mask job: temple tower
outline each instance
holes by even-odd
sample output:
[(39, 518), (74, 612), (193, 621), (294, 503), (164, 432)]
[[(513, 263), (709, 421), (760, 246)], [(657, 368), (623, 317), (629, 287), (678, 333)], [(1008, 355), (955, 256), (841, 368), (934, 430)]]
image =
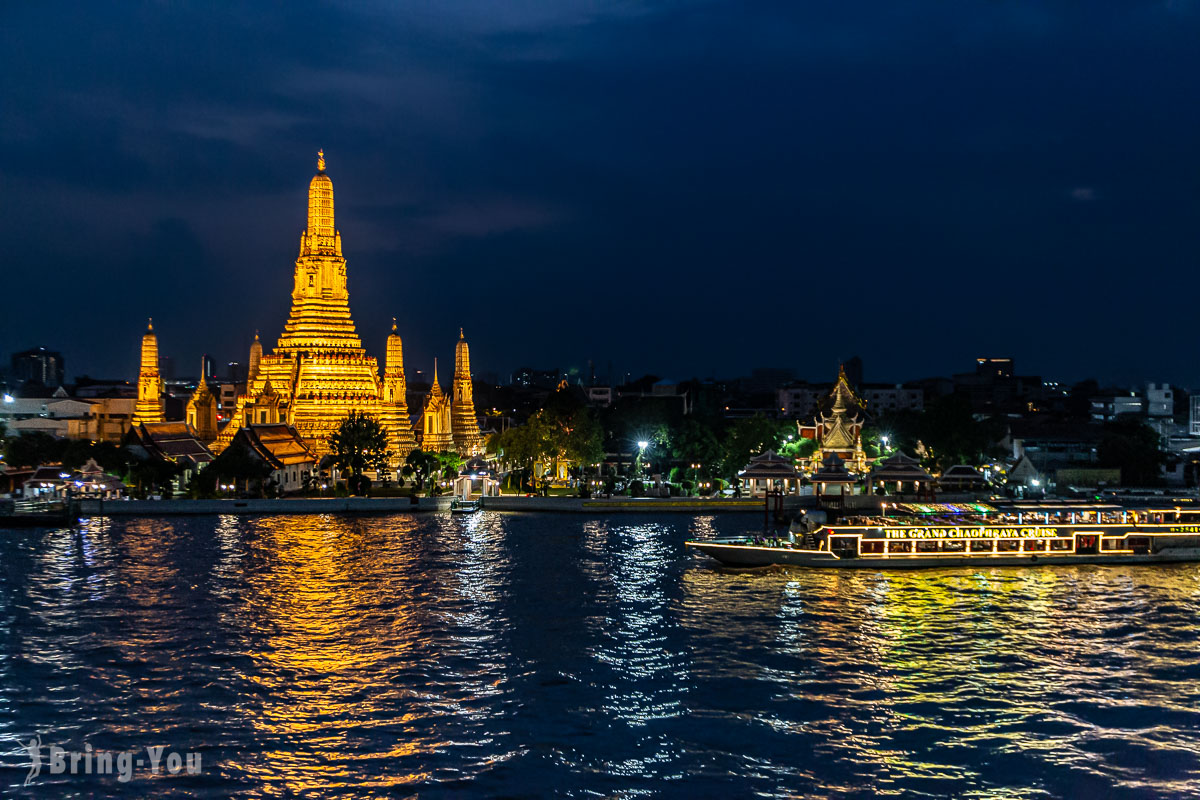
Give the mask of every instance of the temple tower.
[(452, 429), (454, 449), (466, 459), (484, 452), (483, 438), (479, 430), (473, 399), (473, 388), (470, 368), (469, 349), (462, 329), (460, 327), (460, 338), (456, 346), (456, 361), (453, 385), (452, 414)]
[(436, 359), (431, 389), (425, 404), (423, 416), (423, 434), (420, 449), (431, 452), (441, 452), (453, 450), (453, 441), (450, 398), (445, 395), (438, 384)]
[(318, 171), (310, 181), (308, 205), (308, 227), (300, 236), (300, 252), (295, 264), (291, 313), (273, 355), (318, 350), (361, 354), (363, 350), (352, 320), (348, 303), (346, 261), (342, 254), (341, 237), (334, 224), (334, 202), (332, 181), (326, 173), (323, 151), (318, 152)]
[(403, 363), (402, 341), (397, 332), (396, 321), (393, 317), (392, 331), (387, 340), (383, 388), (381, 420), (388, 434), (389, 447), (397, 464), (402, 464), (409, 454), (417, 447), (415, 434), (409, 418), (406, 394), (407, 389)]
[(206, 444), (215, 440), (218, 435), (217, 418), (217, 399), (212, 393), (204, 376), (202, 363), (201, 376), (196, 389), (188, 401), (185, 412), (185, 420), (195, 431), (196, 438)]
[(165, 417), (162, 396), (162, 381), (160, 376), (157, 340), (150, 319), (146, 332), (142, 338), (140, 365), (138, 384), (138, 395), (133, 420), (134, 424), (165, 422)]
[(324, 153), (318, 152), (317, 170), (308, 187), (307, 228), (301, 233), (294, 273), (291, 309), (287, 323), (272, 353), (264, 354), (257, 340), (252, 347), (246, 395), (239, 397), (237, 410), (212, 447), (218, 452), (227, 446), (242, 425), (275, 422), (290, 424), (318, 455), (330, 453), (328, 438), (352, 410), (375, 416), (388, 431), (389, 440), (399, 449), (413, 436), (405, 405), (399, 415), (393, 405), (384, 401), (385, 387), (375, 358), (367, 355), (356, 332), (349, 308), (346, 265), (339, 231), (335, 226), (333, 184), (326, 172)]
[(263, 353), (262, 345), (260, 341), (258, 331), (256, 331), (254, 340), (250, 349), (247, 380), (248, 385), (253, 383), (258, 376), (260, 369), (260, 364)]

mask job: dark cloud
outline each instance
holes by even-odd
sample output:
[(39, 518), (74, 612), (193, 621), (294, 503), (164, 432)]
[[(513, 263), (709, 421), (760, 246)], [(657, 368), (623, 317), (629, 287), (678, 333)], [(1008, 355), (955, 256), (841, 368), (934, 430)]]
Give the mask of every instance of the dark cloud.
[(392, 314), (400, 317), (410, 364), (450, 357), (458, 325), (469, 330), (478, 370), (596, 362), (675, 375), (737, 374), (759, 365), (787, 365), (820, 377), (853, 352), (863, 354), (871, 380), (958, 371), (979, 353), (1014, 355), (1023, 367), (1053, 376), (1196, 381), (1185, 289), (1199, 253), (1200, 14), (1192, 3), (915, 3), (559, 2), (451, 0), (441, 3), (235, 4), (17, 5), (0, 31), (0, 182), (7, 302), (0, 336), (9, 351), (40, 343), (65, 350), (71, 372), (130, 374), (144, 316), (154, 315), (164, 351), (186, 364), (203, 352), (241, 361), (256, 327), (270, 343), (283, 323), (314, 150), (326, 148), (349, 265), (352, 306), (367, 344), (379, 354)]

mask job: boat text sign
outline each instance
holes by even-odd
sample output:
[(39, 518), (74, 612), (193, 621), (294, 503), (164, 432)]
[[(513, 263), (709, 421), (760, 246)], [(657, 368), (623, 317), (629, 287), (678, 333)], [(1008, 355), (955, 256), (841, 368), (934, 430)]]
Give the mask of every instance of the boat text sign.
[(1029, 527), (982, 527), (957, 526), (953, 527), (906, 527), (882, 529), (885, 539), (1005, 539), (1057, 537), (1060, 535), (1058, 527), (1033, 526)]

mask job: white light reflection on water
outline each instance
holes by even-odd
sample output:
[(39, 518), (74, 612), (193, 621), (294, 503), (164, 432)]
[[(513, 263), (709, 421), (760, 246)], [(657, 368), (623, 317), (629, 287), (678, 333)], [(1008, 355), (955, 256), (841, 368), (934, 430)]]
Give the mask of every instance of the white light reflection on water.
[(667, 564), (675, 557), (679, 533), (671, 526), (654, 523), (626, 524), (618, 519), (607, 523), (588, 523), (585, 528), (590, 550), (607, 565), (606, 593), (613, 598), (608, 614), (601, 620), (596, 620), (594, 658), (607, 668), (606, 696), (601, 708), (604, 716), (629, 729), (637, 755), (618, 760), (604, 760), (602, 768), (618, 776), (656, 776), (661, 779), (679, 778), (679, 746), (661, 733), (642, 730), (653, 724), (682, 717), (689, 684), (687, 654), (671, 651), (667, 634), (676, 625), (666, 587)]

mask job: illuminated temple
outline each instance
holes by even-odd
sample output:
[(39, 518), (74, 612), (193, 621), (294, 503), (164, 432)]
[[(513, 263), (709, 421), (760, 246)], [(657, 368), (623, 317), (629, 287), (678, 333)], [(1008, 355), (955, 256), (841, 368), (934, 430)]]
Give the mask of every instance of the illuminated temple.
[[(367, 355), (357, 334), (349, 309), (346, 266), (339, 231), (335, 228), (333, 189), (322, 154), (318, 153), (318, 171), (309, 184), (308, 225), (302, 234), (295, 269), (290, 316), (273, 352), (265, 354), (257, 333), (250, 350), (246, 393), (238, 398), (237, 409), (212, 446), (215, 452), (225, 449), (244, 425), (290, 424), (320, 456), (329, 453), (328, 438), (352, 410), (377, 417), (386, 432), (396, 466), (419, 445), (409, 413), (402, 344), (394, 318), (381, 379), (376, 358)], [(441, 389), (436, 376), (422, 411), (420, 447), (432, 451), (455, 451), (466, 457), (482, 454), (485, 447), (475, 414), (468, 345), (460, 329), (452, 391), (449, 396)], [(189, 406), (189, 418), (207, 419), (208, 400), (200, 390)], [(156, 374), (145, 376), (148, 396)], [(157, 344), (150, 342), (157, 366)], [(143, 367), (148, 357), (143, 343)]]
[(862, 444), (863, 410), (865, 403), (852, 389), (843, 368), (839, 368), (838, 378), (829, 396), (830, 406), (828, 411), (820, 410), (813, 425), (800, 427), (801, 436), (816, 440), (817, 446), (811, 462), (814, 469), (819, 469), (833, 456), (838, 457), (834, 461), (843, 462), (851, 471), (866, 472), (867, 460)]
[(333, 188), (322, 153), (318, 153), (318, 169), (309, 186), (308, 224), (300, 239), (299, 255), (295, 263), (291, 311), (284, 330), (271, 354), (264, 354), (257, 335), (250, 356), (246, 395), (239, 397), (235, 413), (214, 443), (213, 450), (224, 450), (243, 425), (285, 423), (294, 427), (320, 456), (329, 453), (328, 438), (351, 411), (359, 411), (378, 418), (387, 432), (389, 447), (398, 463), (417, 446), (407, 407), (401, 340), (394, 330), (388, 338), (383, 376), (381, 380), (376, 358), (367, 355), (355, 330), (348, 302), (346, 262), (339, 231), (335, 228)]

